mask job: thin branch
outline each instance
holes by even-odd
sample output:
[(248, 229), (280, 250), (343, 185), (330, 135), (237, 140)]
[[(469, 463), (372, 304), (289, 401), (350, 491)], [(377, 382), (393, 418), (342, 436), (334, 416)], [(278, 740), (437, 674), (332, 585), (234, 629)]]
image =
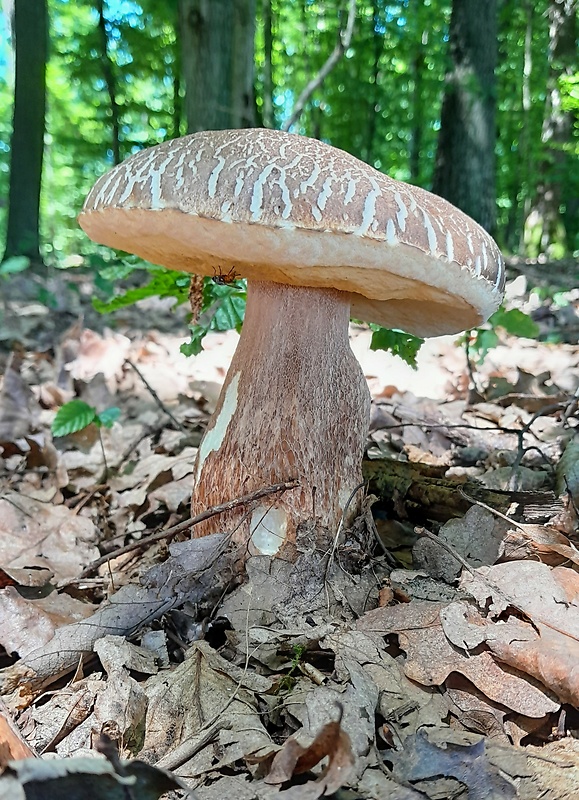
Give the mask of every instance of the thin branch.
[(349, 0), (348, 7), (348, 17), (345, 29), (341, 29), (339, 33), (338, 40), (334, 49), (316, 76), (309, 81), (297, 99), (291, 114), (281, 126), (282, 130), (287, 131), (297, 122), (303, 111), (306, 104), (312, 95), (321, 85), (327, 76), (335, 67), (344, 53), (349, 48), (352, 38), (354, 25), (356, 14), (356, 0)]
[(156, 392), (148, 382), (140, 370), (131, 359), (126, 359), (125, 361), (137, 374), (155, 401), (159, 407), (171, 420), (178, 430), (185, 432), (186, 428), (179, 422), (163, 403)]
[(230, 511), (240, 506), (249, 504), (262, 497), (296, 488), (300, 483), (296, 480), (291, 480), (286, 482), (275, 484), (244, 496), (207, 509), (201, 513), (167, 529), (121, 548), (117, 549), (93, 562), (84, 569), (76, 580), (87, 577), (102, 565), (119, 556), (148, 546), (160, 540), (172, 538), (178, 534), (187, 531), (192, 527), (213, 516)]

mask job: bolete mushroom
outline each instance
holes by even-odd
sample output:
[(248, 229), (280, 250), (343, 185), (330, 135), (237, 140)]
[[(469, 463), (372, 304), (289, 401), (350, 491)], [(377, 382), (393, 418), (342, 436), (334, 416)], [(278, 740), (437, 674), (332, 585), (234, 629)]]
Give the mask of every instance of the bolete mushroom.
[[(500, 305), (504, 280), (503, 260), (496, 243), (478, 224), (444, 200), (424, 190), (393, 180), (346, 153), (317, 140), (273, 130), (249, 129), (197, 133), (141, 151), (100, 178), (88, 196), (78, 222), (92, 239), (168, 267), (208, 276), (234, 272), (248, 279), (247, 309), (242, 334), (215, 411), (199, 448), (192, 507), (197, 511), (280, 481), (298, 478), (299, 487), (255, 507), (241, 529), (253, 553), (293, 555), (299, 524), (313, 521), (326, 542), (335, 532), (352, 490), (359, 484), (370, 402), (366, 381), (348, 343), (349, 316), (425, 336), (456, 332), (480, 324)], [(230, 526), (241, 518), (239, 513), (205, 524), (202, 534)]]

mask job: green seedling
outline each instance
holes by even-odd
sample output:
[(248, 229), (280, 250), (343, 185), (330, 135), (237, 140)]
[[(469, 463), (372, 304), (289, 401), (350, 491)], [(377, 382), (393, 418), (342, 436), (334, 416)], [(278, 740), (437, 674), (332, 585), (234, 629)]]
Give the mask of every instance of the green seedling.
[(502, 306), (490, 317), (487, 326), (466, 332), (459, 342), (468, 345), (469, 354), (474, 356), (479, 365), (483, 361), (489, 351), (501, 343), (496, 329), (500, 328), (514, 336), (535, 339), (539, 333), (539, 327), (529, 315), (517, 309), (505, 310)]
[(51, 425), (51, 430), (54, 437), (62, 437), (76, 433), (92, 425), (96, 426), (102, 451), (105, 470), (105, 479), (108, 472), (106, 457), (101, 431), (102, 427), (111, 428), (120, 415), (120, 408), (112, 407), (99, 412), (92, 406), (82, 400), (74, 399), (64, 404), (57, 413)]

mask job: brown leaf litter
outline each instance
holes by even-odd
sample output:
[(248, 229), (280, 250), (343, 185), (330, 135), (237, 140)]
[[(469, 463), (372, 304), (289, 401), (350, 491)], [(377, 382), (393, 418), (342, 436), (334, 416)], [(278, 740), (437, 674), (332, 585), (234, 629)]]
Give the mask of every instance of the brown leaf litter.
[[(185, 359), (178, 352), (180, 337), (154, 331), (137, 338), (123, 330), (96, 332), (77, 324), (64, 334), (54, 354), (18, 351), (6, 365), (0, 396), (0, 531), (0, 640), (4, 648), (0, 685), (7, 704), (0, 715), (1, 756), (50, 753), (75, 758), (91, 752), (103, 731), (117, 743), (123, 757), (148, 761), (173, 770), (200, 800), (317, 798), (348, 786), (357, 796), (406, 800), (457, 796), (560, 800), (578, 795), (579, 752), (572, 737), (579, 732), (577, 522), (579, 458), (575, 392), (579, 384), (578, 347), (506, 339), (490, 353), (475, 375), (480, 395), (470, 394), (466, 355), (448, 336), (429, 341), (421, 351), (416, 373), (390, 354), (368, 351), (369, 331), (353, 326), (353, 345), (367, 374), (374, 398), (369, 450), (379, 551), (367, 553), (356, 530), (349, 533), (307, 615), (300, 614), (286, 563), (264, 559), (250, 559), (243, 584), (227, 536), (179, 542), (188, 506), (196, 447), (236, 342), (236, 334), (210, 336), (200, 357)], [(124, 414), (111, 430), (102, 430), (106, 464), (99, 439), (80, 437), (53, 441), (48, 428), (58, 406), (76, 395), (100, 410), (117, 404)], [(322, 566), (317, 553), (304, 554), (313, 575)], [(519, 292), (514, 302), (524, 309), (526, 300)], [(4, 773), (16, 785), (23, 777)]]

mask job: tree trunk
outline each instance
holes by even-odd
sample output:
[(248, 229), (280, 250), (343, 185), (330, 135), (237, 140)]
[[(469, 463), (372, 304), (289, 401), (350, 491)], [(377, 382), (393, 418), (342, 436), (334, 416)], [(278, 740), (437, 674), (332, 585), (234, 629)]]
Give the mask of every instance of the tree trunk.
[(256, 0), (179, 0), (181, 52), (185, 86), (185, 104), (188, 132), (249, 127), (255, 125), (255, 109), (253, 81), (254, 47)]
[(114, 164), (119, 164), (121, 160), (120, 147), (120, 117), (115, 76), (113, 63), (109, 51), (109, 38), (107, 28), (107, 20), (105, 15), (104, 0), (98, 0), (97, 5), (97, 9), (99, 17), (98, 22), (98, 26), (100, 41), (101, 53), (100, 57), (104, 80), (109, 98), (110, 116), (112, 132), (111, 145)]
[(263, 79), (263, 127), (274, 128), (275, 124), (273, 105), (273, 19), (272, 0), (262, 0), (262, 12), (264, 32), (264, 56)]
[(39, 211), (44, 145), (45, 117), (45, 77), (48, 46), (48, 18), (46, 0), (17, 0), (15, 4), (13, 25), (15, 46), (15, 87), (12, 136), (11, 141), (11, 159), (7, 234), (4, 258), (15, 256), (28, 256), (33, 264), (43, 264), (40, 254)]
[(427, 42), (427, 31), (423, 31), (420, 40), (417, 44), (412, 63), (412, 76), (413, 80), (411, 100), (412, 106), (412, 123), (409, 162), (410, 172), (410, 182), (419, 184), (420, 176), (420, 163), (424, 125), (424, 114), (423, 77), (426, 69), (425, 54), (425, 46)]
[(497, 0), (454, 0), (449, 33), (451, 68), (446, 76), (441, 115), (441, 126), (436, 159), (433, 191), (445, 198), (475, 219), (492, 234), (496, 225), (495, 146), (495, 122), (496, 92), (495, 71), (497, 60)]
[(535, 206), (527, 218), (525, 235), (528, 252), (535, 256), (545, 253), (551, 257), (561, 258), (568, 251), (568, 234), (576, 234), (577, 199), (570, 196), (569, 176), (572, 172), (570, 159), (574, 157), (565, 146), (573, 139), (573, 114), (562, 109), (560, 90), (560, 78), (571, 75), (576, 71), (577, 63), (576, 39), (577, 35), (577, 0), (551, 0), (549, 7), (549, 78), (547, 90), (546, 109), (542, 133), (542, 141), (545, 148), (545, 157), (540, 166), (540, 175)]

